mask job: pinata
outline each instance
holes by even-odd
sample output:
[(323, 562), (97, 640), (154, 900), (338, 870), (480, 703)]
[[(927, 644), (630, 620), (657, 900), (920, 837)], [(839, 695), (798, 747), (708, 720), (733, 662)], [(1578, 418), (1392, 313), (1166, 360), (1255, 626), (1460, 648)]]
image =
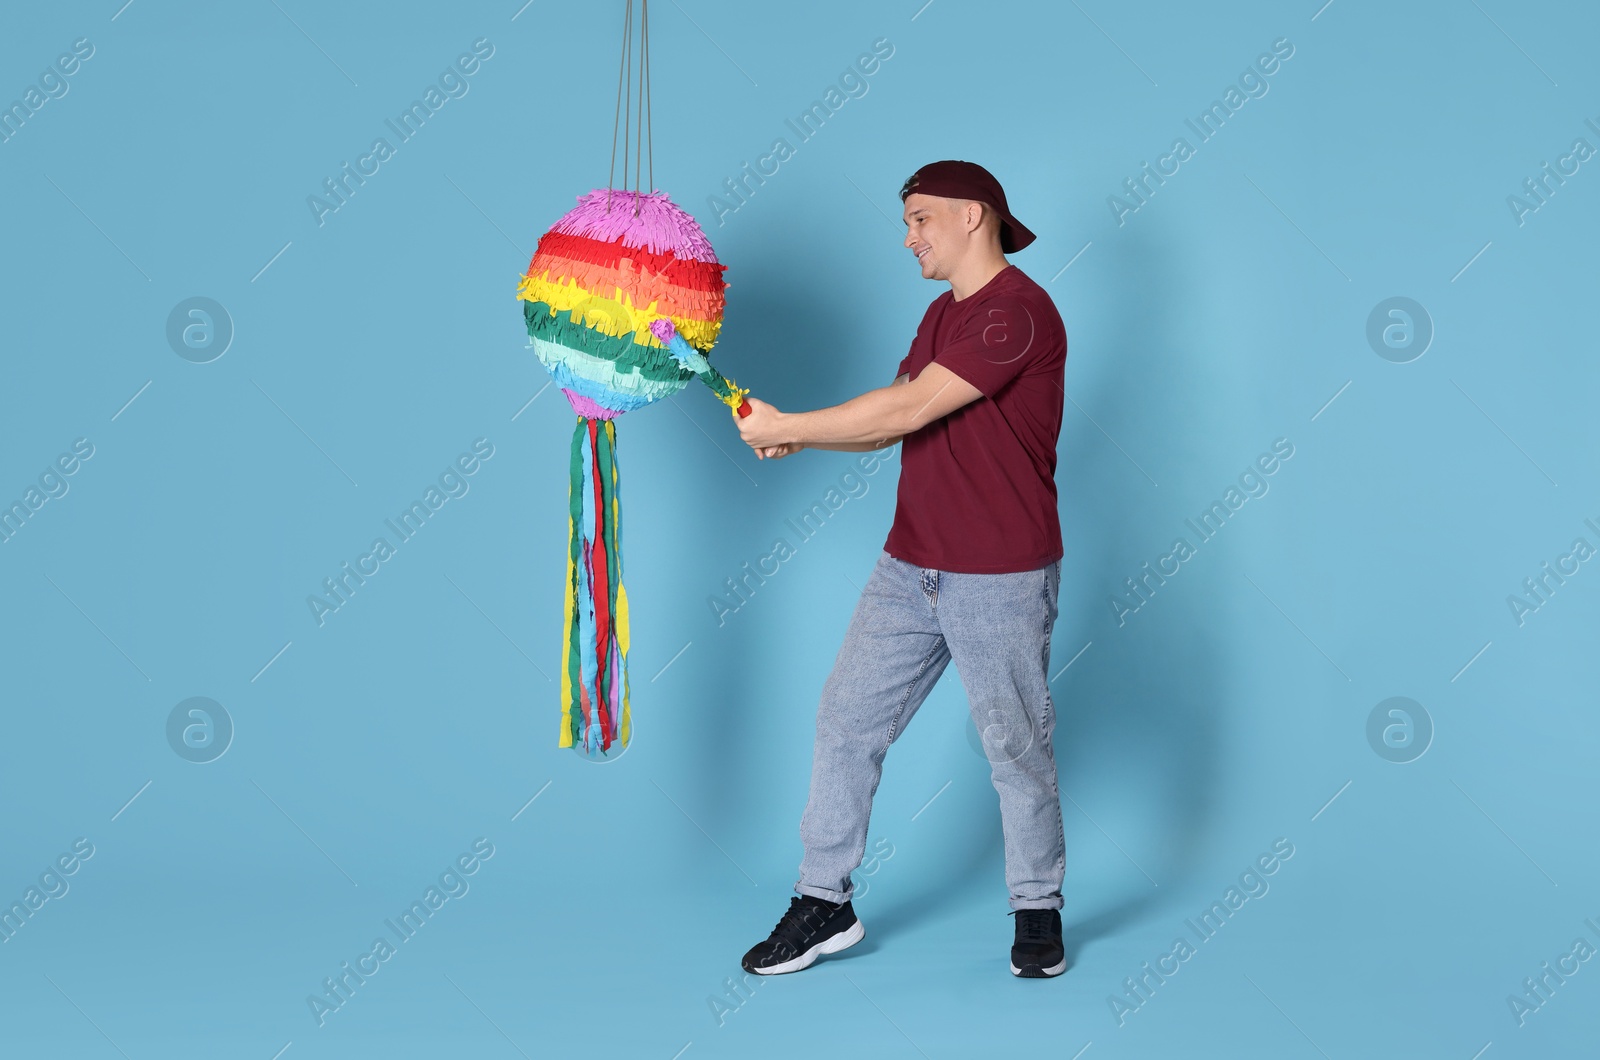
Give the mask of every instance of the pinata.
[[(591, 190), (541, 238), (518, 287), (531, 347), (577, 414), (569, 455), (569, 539), (560, 686), (561, 713), (559, 745), (601, 758), (631, 740), (631, 711), (628, 678), (629, 618), (620, 547), (620, 484), (616, 455), (616, 417), (676, 393), (699, 377), (732, 409), (747, 416), (746, 392), (712, 369), (707, 357), (720, 331), (724, 307), (724, 270), (699, 224), (663, 192), (609, 187)], [(641, 127), (647, 126), (648, 36), (646, 3), (641, 24)], [(632, 4), (629, 0), (624, 29), (624, 58), (630, 84)], [(619, 109), (630, 94), (619, 73)]]

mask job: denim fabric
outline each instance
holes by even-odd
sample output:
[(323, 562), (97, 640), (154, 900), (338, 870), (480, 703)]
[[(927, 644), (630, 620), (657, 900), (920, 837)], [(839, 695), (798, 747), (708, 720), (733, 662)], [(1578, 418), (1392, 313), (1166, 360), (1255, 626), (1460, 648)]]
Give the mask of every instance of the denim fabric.
[(903, 732), (949, 663), (954, 661), (991, 764), (991, 778), (999, 797), (1011, 909), (1063, 907), (1064, 837), (1052, 740), (1055, 719), (1047, 679), (1051, 632), (1057, 612), (1061, 561), (1031, 572), (975, 575), (920, 568), (882, 553), (858, 603), (818, 706), (810, 796), (799, 827), (804, 850), (796, 892), (835, 902), (848, 901), (854, 892), (851, 875), (863, 861), (871, 807), (889, 746)]

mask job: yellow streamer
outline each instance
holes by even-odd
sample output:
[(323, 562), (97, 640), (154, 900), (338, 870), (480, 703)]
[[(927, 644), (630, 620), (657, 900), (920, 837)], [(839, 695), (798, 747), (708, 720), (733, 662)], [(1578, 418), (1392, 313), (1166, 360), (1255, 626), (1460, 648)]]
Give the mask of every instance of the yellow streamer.
[(751, 391), (747, 388), (741, 388), (730, 379), (724, 376), (723, 380), (727, 385), (730, 391), (730, 396), (717, 395), (719, 399), (729, 406), (736, 420), (738, 415), (737, 411), (744, 399)]

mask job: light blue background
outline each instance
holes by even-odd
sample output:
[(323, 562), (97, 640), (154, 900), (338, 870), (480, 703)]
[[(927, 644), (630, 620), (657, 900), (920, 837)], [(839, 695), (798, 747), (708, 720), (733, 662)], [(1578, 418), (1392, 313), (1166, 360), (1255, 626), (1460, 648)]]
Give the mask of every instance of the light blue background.
[[(720, 627), (707, 601), (851, 467), (845, 453), (756, 462), (703, 387), (619, 421), (636, 743), (599, 766), (555, 746), (559, 644), (569, 410), (528, 351), (514, 288), (539, 234), (607, 174), (621, 5), (197, 3), (99, 1), (19, 8), (0, 42), (0, 102), (85, 36), (96, 53), (0, 150), (5, 217), (1, 497), (16, 499), (80, 436), (95, 453), (0, 551), (6, 613), (0, 899), (10, 904), (79, 836), (96, 852), (0, 951), (7, 1053), (56, 1057), (791, 1056), (1580, 1057), (1600, 1032), (1600, 963), (1589, 962), (1519, 1027), (1505, 1000), (1600, 921), (1595, 784), (1600, 572), (1589, 562), (1519, 627), (1505, 599), (1600, 521), (1593, 310), (1599, 161), (1590, 161), (1519, 227), (1505, 199), (1600, 120), (1593, 9), (1576, 3), (1279, 4), (749, 3), (697, 0), (652, 5), (656, 184), (702, 219), (732, 282), (716, 364), (782, 409), (818, 408), (887, 382), (933, 296), (900, 243), (897, 187), (919, 163), (954, 156), (990, 166), (1039, 240), (1013, 260), (1053, 294), (1071, 337), (1058, 478), (1066, 553), (1052, 667), (1068, 855), (1064, 912), (1072, 969), (1048, 983), (1012, 979), (997, 804), (952, 672), (890, 755), (871, 830), (889, 857), (860, 884), (867, 942), (803, 975), (764, 981), (720, 1022), (711, 1003), (792, 894), (816, 697), (893, 515), (895, 460)], [(321, 628), (305, 601), (480, 436), (495, 456)], [(436, 917), (319, 1027), (305, 1002), (481, 836), (496, 852)], [(305, 202), (479, 37), (494, 57), (322, 227)], [(1118, 226), (1106, 202), (1276, 40), (1295, 55), (1144, 207)], [(1270, 885), (1120, 1026), (1107, 1002), (1281, 836), (1296, 849)], [(894, 56), (721, 227), (707, 201), (880, 36)], [(1121, 627), (1108, 601), (1280, 437), (1295, 456)], [(225, 756), (197, 766), (168, 747), (166, 717), (191, 695), (223, 703), (237, 730)], [(191, 364), (166, 343), (167, 314), (192, 295), (224, 304), (237, 331), (225, 356)], [(1426, 755), (1395, 765), (1368, 746), (1367, 715), (1391, 695), (1422, 703), (1436, 730)], [(1436, 331), (1421, 359), (1392, 364), (1366, 342), (1367, 314), (1393, 295), (1419, 300)]]

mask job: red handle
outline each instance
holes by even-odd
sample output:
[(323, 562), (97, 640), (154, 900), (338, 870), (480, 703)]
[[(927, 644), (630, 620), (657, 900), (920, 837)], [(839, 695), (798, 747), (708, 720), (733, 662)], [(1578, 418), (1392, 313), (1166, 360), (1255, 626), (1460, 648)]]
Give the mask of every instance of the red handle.
[(753, 411), (747, 399), (743, 399), (737, 411), (740, 418), (747, 417)]

